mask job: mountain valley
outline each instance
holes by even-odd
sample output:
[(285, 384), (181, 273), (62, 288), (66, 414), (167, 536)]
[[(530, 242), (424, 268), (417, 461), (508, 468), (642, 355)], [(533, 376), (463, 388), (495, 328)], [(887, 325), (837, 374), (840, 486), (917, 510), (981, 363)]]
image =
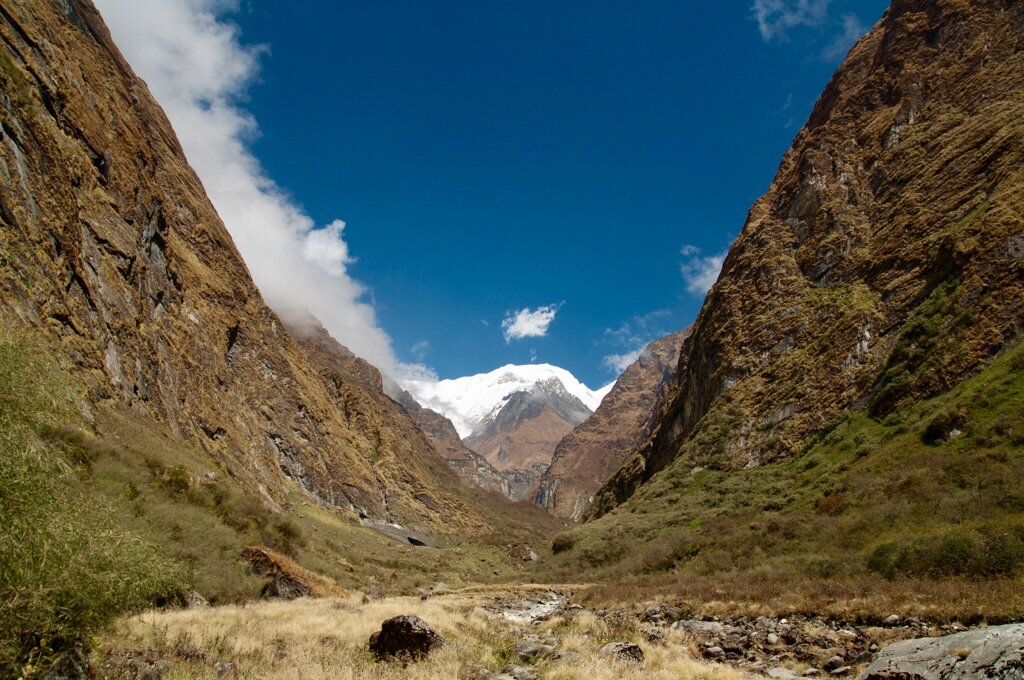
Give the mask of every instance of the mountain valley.
[[(673, 333), (627, 332), (636, 359), (594, 391), (567, 370), (544, 362), (508, 364), (486, 373), (441, 380), (376, 367), (306, 310), (269, 306), (184, 151), (167, 115), (120, 51), (92, 0), (0, 0), (0, 676), (22, 679), (291, 677), (515, 679), (836, 677), (878, 680), (1017, 676), (1024, 665), (1024, 355), (1024, 3), (1010, 0), (898, 0), (854, 43), (786, 152), (768, 190), (753, 204), (692, 324)], [(503, 321), (504, 340), (543, 337), (561, 305)], [(389, 623), (402, 633), (387, 643)]]

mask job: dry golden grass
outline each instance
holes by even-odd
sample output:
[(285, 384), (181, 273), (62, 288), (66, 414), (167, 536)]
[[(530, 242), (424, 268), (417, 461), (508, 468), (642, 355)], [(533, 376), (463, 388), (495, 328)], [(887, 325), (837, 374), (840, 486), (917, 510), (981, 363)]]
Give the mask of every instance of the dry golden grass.
[[(604, 643), (627, 632), (587, 612), (568, 618), (557, 617), (539, 626), (517, 627), (482, 609), (498, 597), (529, 594), (518, 588), (464, 591), (423, 601), (405, 596), (366, 602), (362, 596), (261, 602), (192, 610), (152, 611), (121, 620), (97, 648), (98, 657), (112, 657), (129, 650), (151, 650), (176, 660), (180, 665), (166, 677), (170, 680), (189, 678), (218, 678), (214, 665), (223, 659), (235, 663), (235, 677), (248, 679), (293, 678), (312, 680), (407, 678), (425, 680), (464, 677), (473, 665), (496, 670), (511, 662), (521, 665), (515, 658), (515, 643), (528, 632), (559, 637), (559, 650), (579, 652), (581, 658), (572, 662), (542, 661), (534, 668), (541, 677), (558, 679), (619, 680), (686, 678), (713, 680), (738, 680), (746, 676), (725, 666), (708, 664), (693, 657), (690, 640), (671, 631), (662, 645), (641, 644), (647, 656), (643, 666), (601, 657), (597, 652)], [(386, 618), (409, 613), (423, 618), (451, 643), (422, 661), (405, 667), (395, 662), (376, 662), (366, 650), (367, 640)]]
[(635, 578), (592, 586), (582, 593), (583, 601), (594, 606), (627, 608), (638, 602), (665, 601), (679, 606), (694, 616), (784, 616), (798, 614), (875, 622), (892, 613), (936, 622), (999, 623), (1019, 620), (1024, 613), (1024, 579), (1018, 577), (978, 580), (960, 577), (941, 579), (900, 579), (891, 582), (873, 575), (830, 579), (810, 578), (800, 580), (789, 574), (741, 573), (731, 572), (707, 576), (688, 574), (665, 574), (643, 579)]

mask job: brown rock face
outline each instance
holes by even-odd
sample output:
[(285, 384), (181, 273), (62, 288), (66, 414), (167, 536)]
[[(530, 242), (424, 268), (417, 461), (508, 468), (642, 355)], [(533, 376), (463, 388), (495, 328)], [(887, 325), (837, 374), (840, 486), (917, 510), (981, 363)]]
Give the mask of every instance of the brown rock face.
[(629, 455), (637, 451), (648, 438), (665, 394), (670, 391), (677, 372), (680, 349), (690, 330), (686, 329), (651, 342), (638, 359), (620, 375), (611, 391), (591, 417), (574, 429), (559, 442), (550, 465), (541, 477), (539, 487), (534, 496), (535, 502), (561, 518), (580, 520), (598, 489), (616, 472)]
[(349, 374), (311, 363), (261, 298), (224, 227), (185, 158), (166, 117), (118, 52), (95, 8), (86, 0), (0, 0), (0, 126), (0, 319), (34, 329), (48, 337), (87, 387), (87, 401), (113, 400), (164, 423), (172, 431), (205, 447), (245, 489), (283, 506), (293, 482), (318, 501), (373, 518), (418, 526), (429, 533), (480, 532), (497, 525), (485, 520), (418, 430), (393, 417), (398, 406), (357, 385), (380, 378), (370, 367), (349, 361)]
[(588, 418), (591, 412), (580, 400), (570, 394), (556, 377), (535, 384), (529, 391), (514, 392), (493, 417), (485, 420), (465, 441), (466, 445), (481, 455), (495, 468), (505, 474), (508, 480), (511, 498), (517, 500), (532, 498), (540, 478), (549, 465), (558, 443), (578, 425)]
[(768, 192), (754, 204), (682, 351), (680, 381), (649, 449), (631, 458), (602, 491), (592, 509), (599, 515), (630, 496), (639, 484), (670, 463), (728, 468), (755, 466), (791, 455), (843, 408), (866, 407), (878, 416), (944, 390), (986, 364), (996, 353), (1020, 340), (1024, 323), (1024, 3), (999, 0), (896, 0), (878, 24), (857, 43), (832, 79), (784, 160)]
[(322, 379), (334, 404), (355, 436), (359, 450), (368, 452), (385, 507), (384, 521), (401, 522), (400, 517), (393, 514), (391, 504), (409, 497), (435, 515), (438, 523), (445, 522), (461, 532), (473, 533), (482, 528), (471, 507), (447, 490), (460, 485), (456, 478), (457, 470), (449, 469), (433, 440), (422, 430), (401, 405), (385, 394), (380, 372), (333, 339), (313, 318), (301, 324), (289, 324), (288, 330), (305, 352), (310, 363)]
[(511, 495), (508, 478), (491, 465), (479, 454), (463, 445), (454, 426), (450, 420), (437, 412), (422, 406), (405, 390), (399, 390), (396, 399), (408, 415), (425, 434), (436, 452), (456, 473), (464, 483), (500, 493), (505, 496)]

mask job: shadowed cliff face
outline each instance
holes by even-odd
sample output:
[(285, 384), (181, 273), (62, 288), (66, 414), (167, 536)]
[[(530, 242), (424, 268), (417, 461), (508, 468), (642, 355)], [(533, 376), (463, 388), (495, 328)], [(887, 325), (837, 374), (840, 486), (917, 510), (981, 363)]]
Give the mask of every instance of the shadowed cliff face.
[(629, 455), (637, 451), (650, 436), (650, 429), (664, 405), (664, 396), (671, 391), (677, 372), (680, 348), (689, 331), (685, 329), (650, 343), (637, 360), (620, 375), (611, 391), (591, 417), (574, 429), (559, 442), (550, 465), (540, 479), (539, 487), (535, 492), (535, 502), (559, 517), (575, 520), (581, 519), (593, 496), (605, 481), (616, 472)]
[(44, 331), (87, 387), (86, 403), (114, 401), (165, 423), (170, 430), (207, 448), (230, 475), (271, 504), (284, 505), (293, 482), (318, 501), (371, 518), (406, 523), (432, 533), (482, 532), (490, 529), (428, 444), (401, 428), (371, 392), (355, 386), (380, 375), (366, 364), (361, 375), (319, 374), (261, 298), (224, 227), (187, 162), (165, 115), (116, 50), (96, 10), (85, 0), (0, 0), (0, 305), (0, 319)]
[(438, 454), (456, 473), (464, 483), (500, 493), (505, 496), (512, 495), (507, 477), (489, 464), (482, 456), (463, 445), (453, 424), (449, 419), (434, 411), (419, 404), (408, 391), (398, 389), (396, 398), (398, 402), (427, 437)]
[(879, 23), (850, 51), (787, 153), (768, 192), (755, 203), (682, 349), (679, 383), (658, 426), (651, 447), (632, 457), (599, 494), (592, 511), (597, 516), (629, 497), (638, 485), (671, 463), (718, 468), (754, 467), (792, 455), (842, 409), (863, 407), (880, 416), (950, 387), (1019, 339), (1024, 328), (1024, 218), (1024, 4), (1000, 0), (897, 0)]

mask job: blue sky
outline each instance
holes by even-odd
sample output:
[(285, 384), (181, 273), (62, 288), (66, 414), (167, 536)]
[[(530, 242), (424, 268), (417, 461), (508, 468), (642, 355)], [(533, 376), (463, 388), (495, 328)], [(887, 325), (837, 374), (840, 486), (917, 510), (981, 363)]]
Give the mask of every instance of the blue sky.
[[(226, 107), (240, 118), (235, 135), (279, 195), (309, 218), (342, 244), (329, 263), (353, 286), (340, 294), (389, 339), (397, 362), (425, 365), (444, 378), (486, 371), (505, 363), (549, 362), (565, 367), (594, 388), (614, 378), (615, 357), (626, 356), (650, 338), (679, 329), (694, 319), (717, 259), (741, 229), (748, 207), (769, 185), (778, 163), (850, 43), (878, 19), (888, 3), (875, 0), (644, 1), (478, 2), (434, 0), (252, 2), (230, 12), (211, 2), (199, 20), (246, 61), (247, 71), (212, 94), (188, 93), (207, 110), (223, 96)], [(118, 44), (134, 17), (129, 1), (100, 0)], [(146, 45), (121, 47), (167, 109), (162, 87), (144, 66)], [(262, 290), (265, 266), (251, 261), (249, 245), (231, 229)], [(335, 293), (309, 285), (309, 297), (328, 307)], [(195, 163), (207, 187), (215, 159)], [(183, 138), (183, 124), (170, 105), (169, 114)], [(192, 160), (200, 145), (182, 140)]]

